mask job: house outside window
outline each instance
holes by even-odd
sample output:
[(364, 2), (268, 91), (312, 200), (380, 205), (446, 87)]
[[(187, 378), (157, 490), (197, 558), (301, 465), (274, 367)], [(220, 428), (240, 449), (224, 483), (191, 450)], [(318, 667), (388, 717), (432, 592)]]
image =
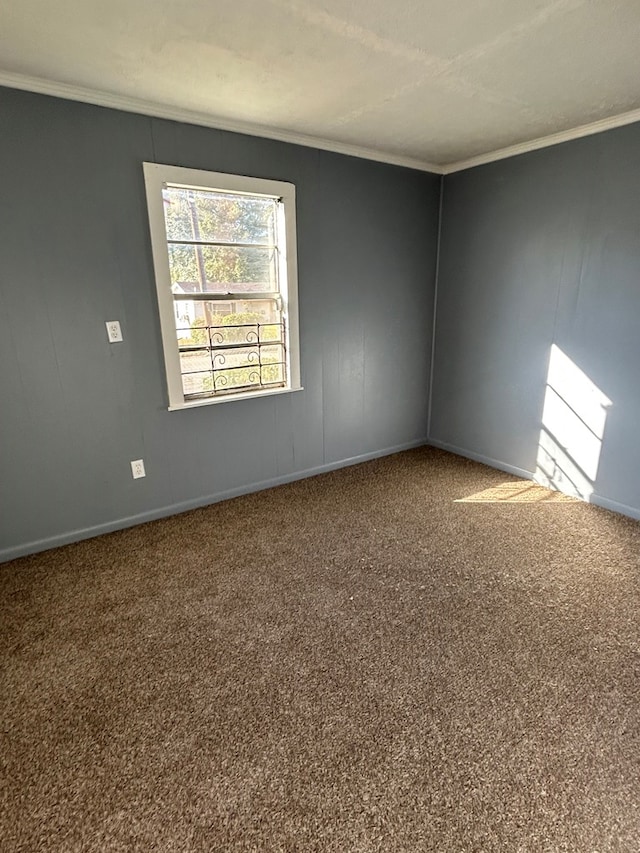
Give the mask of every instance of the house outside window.
[(148, 163), (144, 163), (144, 170), (170, 410), (300, 389), (295, 214), (295, 187), (290, 183)]

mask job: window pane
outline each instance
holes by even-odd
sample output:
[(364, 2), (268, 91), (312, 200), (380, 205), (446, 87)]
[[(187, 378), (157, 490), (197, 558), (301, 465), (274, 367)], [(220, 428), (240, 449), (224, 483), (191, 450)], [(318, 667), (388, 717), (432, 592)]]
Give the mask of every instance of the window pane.
[(183, 391), (185, 398), (190, 398), (200, 396), (211, 396), (213, 387), (212, 372), (205, 372), (182, 375)]
[(280, 345), (275, 346), (262, 346), (260, 351), (261, 361), (261, 381), (263, 385), (272, 384), (282, 384), (285, 380), (285, 372), (284, 368), (285, 356), (284, 346)]
[[(194, 327), (189, 324), (189, 317), (187, 316), (176, 323), (176, 330), (179, 348), (209, 346), (209, 342), (208, 331), (206, 327)], [(179, 307), (179, 302), (175, 304)]]
[(214, 335), (213, 344), (240, 342), (254, 343), (260, 341), (276, 341), (283, 340), (282, 315), (276, 299), (255, 299), (220, 301), (175, 299), (174, 303), (177, 337), (180, 346), (207, 346), (211, 343), (209, 335)]
[[(257, 390), (261, 387), (283, 385), (285, 381), (284, 350), (282, 346), (269, 347), (270, 352), (258, 351), (258, 347), (252, 348), (240, 348), (222, 351), (181, 353), (181, 362), (183, 389), (185, 396), (189, 397), (231, 392), (242, 388), (253, 387)], [(213, 359), (213, 370), (210, 369)]]
[[(229, 393), (243, 389), (257, 389), (267, 386), (283, 386), (286, 380), (284, 334), (284, 326), (276, 300), (232, 300), (228, 302), (176, 300), (176, 311), (184, 312), (181, 320), (176, 312), (176, 327), (180, 353), (180, 362), (185, 397), (206, 396)], [(189, 312), (199, 312), (193, 317)], [(228, 310), (227, 314), (215, 313)]]
[(172, 291), (176, 293), (207, 292), (275, 292), (278, 288), (276, 269), (276, 253), (274, 249), (255, 247), (226, 247), (196, 246), (185, 244), (169, 244), (168, 249)]
[(224, 392), (247, 386), (254, 386), (258, 387), (284, 382), (283, 364), (284, 360), (284, 350), (282, 345), (266, 347), (242, 347), (212, 350), (214, 392)]
[(207, 371), (211, 372), (212, 366), (211, 355), (209, 350), (193, 350), (180, 353), (181, 371), (183, 375), (188, 374), (194, 374)]
[(274, 199), (203, 190), (195, 190), (168, 186), (163, 189), (163, 197), (167, 235), (169, 240), (201, 240), (206, 242), (245, 243), (275, 245), (275, 223), (276, 203)]

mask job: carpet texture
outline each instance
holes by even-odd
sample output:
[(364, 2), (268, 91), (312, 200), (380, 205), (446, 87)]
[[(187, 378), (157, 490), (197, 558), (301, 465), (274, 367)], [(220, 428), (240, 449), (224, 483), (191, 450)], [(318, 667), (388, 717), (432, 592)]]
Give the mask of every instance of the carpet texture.
[(595, 853), (640, 851), (640, 524), (579, 502), (488, 499), (491, 493), (515, 495), (517, 479), (435, 449), (422, 448), (0, 565), (0, 622), (2, 633), (0, 845), (1, 851), (306, 851), (368, 853), (372, 851), (532, 851)]

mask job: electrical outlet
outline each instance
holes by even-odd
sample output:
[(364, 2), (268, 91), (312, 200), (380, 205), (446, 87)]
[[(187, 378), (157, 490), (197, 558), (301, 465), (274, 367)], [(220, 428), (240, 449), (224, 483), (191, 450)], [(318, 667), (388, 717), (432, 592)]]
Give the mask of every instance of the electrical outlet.
[(140, 460), (131, 461), (130, 466), (131, 464), (132, 475), (134, 479), (142, 478), (146, 476), (146, 474), (143, 459), (138, 459)]
[(106, 326), (108, 335), (108, 339), (110, 343), (120, 342), (124, 340), (123, 339), (120, 325), (119, 321), (106, 321)]

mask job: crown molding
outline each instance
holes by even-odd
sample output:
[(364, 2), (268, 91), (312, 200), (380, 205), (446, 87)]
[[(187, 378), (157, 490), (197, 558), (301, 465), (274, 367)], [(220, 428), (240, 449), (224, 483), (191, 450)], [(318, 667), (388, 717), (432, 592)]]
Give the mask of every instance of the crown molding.
[(437, 164), (415, 158), (406, 157), (327, 139), (241, 121), (234, 121), (198, 112), (98, 90), (0, 70), (0, 86), (4, 86), (154, 117), (284, 142), (440, 175), (447, 175), (610, 130), (640, 121), (640, 108), (570, 129), (447, 164)]
[(431, 173), (442, 174), (441, 167), (423, 160), (386, 153), (363, 147), (271, 127), (219, 118), (206, 113), (168, 106), (145, 100), (78, 86), (0, 70), (0, 86), (18, 89), (145, 115), (165, 119), (284, 142)]
[(500, 149), (470, 158), (439, 166), (440, 173), (446, 175), (454, 173), (481, 165), (487, 164), (519, 155), (610, 130), (634, 123), (640, 122), (640, 108), (621, 114), (592, 122), (578, 127)]

